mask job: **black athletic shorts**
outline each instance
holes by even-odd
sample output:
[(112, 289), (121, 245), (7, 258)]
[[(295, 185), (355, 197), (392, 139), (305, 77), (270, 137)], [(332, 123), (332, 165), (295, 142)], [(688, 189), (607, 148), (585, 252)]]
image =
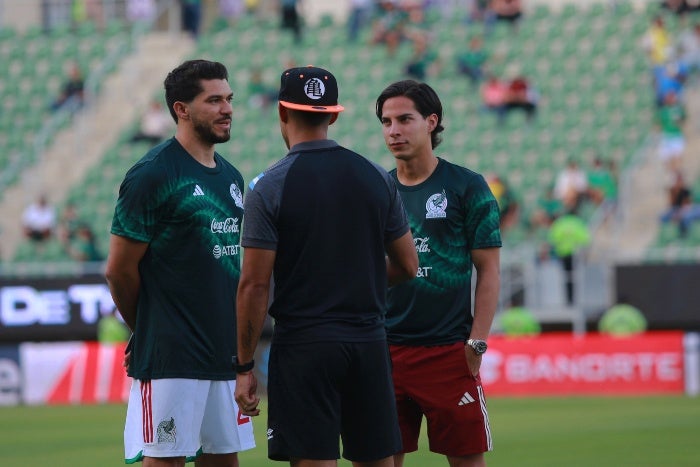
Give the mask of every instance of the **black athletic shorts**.
[(339, 441), (342, 440), (344, 458), (356, 462), (368, 462), (394, 455), (402, 449), (393, 389), (390, 359), (387, 342), (339, 343), (335, 342), (285, 345), (275, 345), (273, 340), (270, 352), (268, 386), (268, 455), (271, 460), (286, 461), (292, 459), (337, 460), (340, 456)]

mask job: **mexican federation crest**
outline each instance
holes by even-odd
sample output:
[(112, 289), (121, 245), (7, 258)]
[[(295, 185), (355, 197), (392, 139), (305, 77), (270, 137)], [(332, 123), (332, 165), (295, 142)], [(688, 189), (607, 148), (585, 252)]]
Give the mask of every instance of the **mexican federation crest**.
[(242, 193), (239, 187), (234, 183), (233, 182), (230, 186), (230, 193), (233, 199), (236, 206), (240, 208), (243, 208), (243, 198)]
[(157, 443), (176, 443), (176, 434), (177, 432), (174, 419), (172, 416), (169, 420), (164, 420), (160, 422), (157, 428)]
[(428, 199), (426, 203), (426, 219), (435, 218), (446, 218), (447, 198), (445, 191), (443, 189), (442, 193), (438, 193), (431, 195)]

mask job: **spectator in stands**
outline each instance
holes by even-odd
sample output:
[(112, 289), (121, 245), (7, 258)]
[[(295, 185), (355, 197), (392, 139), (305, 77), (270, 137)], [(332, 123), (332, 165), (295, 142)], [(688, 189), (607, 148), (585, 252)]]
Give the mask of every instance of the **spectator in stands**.
[(292, 31), (295, 43), (299, 44), (302, 39), (302, 27), (301, 20), (298, 9), (298, 4), (300, 0), (280, 0), (281, 29), (288, 29)]
[(56, 225), (56, 216), (55, 209), (48, 201), (46, 194), (40, 194), (35, 202), (31, 203), (24, 211), (21, 219), (24, 235), (30, 240), (36, 243), (41, 243), (47, 241), (53, 236)]
[(70, 257), (77, 261), (84, 262), (103, 261), (104, 257), (99, 250), (94, 233), (88, 224), (82, 223), (77, 226), (74, 236), (66, 245), (66, 250)]
[(154, 145), (164, 140), (174, 129), (172, 118), (166, 110), (161, 102), (156, 99), (152, 99), (148, 107), (141, 117), (140, 125), (138, 131), (131, 137), (131, 142), (136, 142), (145, 141)]
[(181, 12), (182, 26), (183, 30), (191, 35), (195, 40), (199, 37), (201, 25), (202, 13), (202, 0), (179, 0), (181, 5)]
[(466, 8), (467, 14), (466, 21), (467, 23), (478, 22), (483, 22), (486, 20), (487, 16), (492, 15), (489, 8), (490, 6), (490, 0), (468, 0), (466, 4)]
[(427, 76), (434, 76), (437, 72), (439, 65), (439, 55), (431, 46), (427, 33), (415, 33), (413, 39), (413, 54), (409, 61), (405, 67), (405, 72), (407, 76), (423, 82)]
[(557, 199), (554, 194), (554, 184), (545, 190), (542, 195), (537, 201), (535, 206), (529, 218), (530, 227), (534, 231), (545, 229), (549, 229), (552, 223), (560, 216), (564, 214), (564, 206), (560, 199)]
[(421, 7), (427, 12), (434, 12), (435, 16), (439, 15), (439, 20), (449, 22), (459, 14), (469, 9), (469, 5), (463, 0), (428, 0), (423, 2), (417, 1), (413, 2), (417, 4), (421, 4)]
[(695, 75), (700, 73), (700, 22), (692, 25), (692, 27), (684, 29), (680, 34), (677, 41), (677, 44), (679, 59), (687, 66), (689, 73)]
[(104, 28), (105, 16), (103, 10), (103, 2), (98, 0), (72, 0), (71, 9), (71, 14), (74, 25), (78, 26), (78, 25), (90, 22), (99, 27), (100, 28)]
[(674, 59), (662, 67), (655, 67), (653, 74), (653, 82), (656, 102), (657, 106), (662, 106), (667, 94), (671, 93), (675, 94), (677, 101), (682, 105), (685, 85), (688, 75), (688, 67), (684, 62)]
[(508, 94), (508, 85), (496, 76), (495, 74), (487, 73), (485, 81), (481, 88), (481, 96), (483, 108), (488, 111), (496, 114), (499, 124), (502, 123), (505, 117), (506, 109), (506, 101)]
[(660, 7), (670, 12), (682, 17), (688, 13), (700, 10), (700, 3), (695, 0), (662, 0), (660, 3)]
[(554, 188), (554, 197), (562, 202), (565, 213), (573, 214), (577, 213), (588, 192), (588, 178), (586, 172), (582, 169), (574, 158), (570, 158), (567, 162), (566, 166), (560, 171), (556, 178)]
[(365, 28), (370, 23), (373, 12), (374, 4), (374, 0), (350, 0), (350, 9), (347, 22), (348, 32), (348, 38), (350, 42), (356, 42), (361, 30)]
[(670, 33), (667, 29), (663, 17), (658, 15), (653, 18), (650, 26), (642, 38), (642, 47), (649, 59), (650, 64), (653, 70), (659, 67), (663, 67), (667, 63), (671, 56), (672, 48), (672, 38)]
[(501, 231), (505, 231), (517, 224), (519, 215), (519, 205), (513, 191), (507, 182), (497, 174), (491, 173), (485, 176), (486, 181), (499, 206), (500, 220), (500, 225)]
[(614, 205), (617, 198), (617, 181), (615, 175), (601, 157), (598, 156), (593, 159), (592, 167), (587, 171), (588, 181), (588, 198), (597, 206), (605, 204)]
[(50, 109), (54, 111), (64, 108), (74, 111), (80, 108), (84, 103), (84, 89), (85, 85), (82, 71), (77, 63), (71, 61), (67, 66), (67, 75), (61, 89), (60, 93), (52, 103)]
[(401, 43), (405, 38), (405, 26), (408, 19), (406, 12), (400, 9), (396, 0), (380, 0), (378, 4), (379, 10), (379, 14), (372, 26), (372, 35), (371, 44), (385, 44), (389, 56), (393, 56)]
[(700, 204), (695, 201), (692, 194), (691, 188), (686, 184), (684, 176), (680, 170), (676, 170), (673, 174), (674, 178), (673, 184), (668, 188), (668, 207), (661, 215), (659, 220), (663, 223), (673, 222), (677, 224), (678, 228), (679, 237), (683, 238), (687, 236), (687, 233), (691, 224), (700, 219)]
[(102, 344), (113, 344), (127, 342), (131, 333), (129, 329), (119, 317), (116, 309), (114, 312), (100, 316), (97, 326), (97, 340)]
[[(515, 27), (517, 25), (523, 14), (522, 4), (521, 0), (490, 0), (488, 11), (488, 15), (492, 15), (494, 21), (507, 23)], [(489, 21), (488, 16), (486, 21)]]
[(249, 16), (251, 16), (255, 17), (259, 14), (260, 10), (260, 0), (245, 0), (246, 11)]
[(126, 16), (129, 21), (133, 23), (141, 22), (146, 23), (155, 19), (157, 7), (156, 6), (155, 0), (127, 0), (126, 7)]
[(564, 280), (567, 305), (571, 306), (575, 304), (575, 297), (574, 293), (575, 285), (575, 274), (577, 255), (586, 247), (591, 243), (591, 236), (590, 231), (586, 223), (579, 217), (573, 214), (566, 214), (557, 218), (552, 224), (548, 232), (547, 239), (555, 255), (561, 262), (565, 278)]
[(684, 107), (679, 103), (674, 92), (670, 92), (666, 94), (663, 104), (656, 112), (656, 124), (659, 130), (660, 134), (658, 153), (660, 159), (665, 164), (673, 171), (677, 171), (680, 167), (685, 150), (686, 142), (683, 126), (686, 119), (686, 115)]
[(261, 68), (256, 67), (252, 69), (250, 74), (247, 88), (248, 92), (248, 103), (249, 107), (259, 109), (267, 109), (272, 102), (276, 102), (278, 95), (277, 88), (267, 85), (264, 81)]
[(421, 0), (405, 0), (400, 4), (406, 16), (406, 21), (405, 32), (408, 40), (413, 41), (416, 35), (423, 34), (427, 34), (431, 33), (431, 25), (428, 20), (426, 14), (426, 7)]
[(472, 89), (476, 89), (481, 81), (484, 77), (485, 72), (484, 68), (489, 58), (489, 54), (485, 49), (483, 39), (480, 35), (476, 35), (470, 38), (467, 50), (456, 53), (456, 58), (457, 72), (468, 77), (472, 86)]
[(65, 245), (72, 240), (78, 228), (82, 221), (80, 220), (77, 207), (74, 202), (68, 202), (65, 206), (61, 214), (57, 224), (57, 232), (59, 240)]
[(523, 74), (517, 74), (508, 84), (508, 90), (505, 101), (505, 109), (506, 113), (515, 110), (521, 110), (525, 112), (528, 121), (532, 121), (536, 114), (539, 98), (539, 94), (529, 80)]
[(246, 6), (243, 0), (219, 0), (218, 4), (219, 14), (220, 18), (224, 19), (229, 26), (234, 26), (237, 21), (246, 13)]

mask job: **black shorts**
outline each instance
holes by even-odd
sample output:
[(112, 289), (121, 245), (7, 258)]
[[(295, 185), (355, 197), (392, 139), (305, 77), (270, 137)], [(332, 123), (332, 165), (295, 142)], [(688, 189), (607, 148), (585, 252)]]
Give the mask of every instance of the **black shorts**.
[(275, 345), (274, 340), (270, 350), (268, 392), (268, 455), (271, 460), (287, 461), (291, 458), (323, 460), (338, 459), (340, 455), (339, 442), (342, 438), (344, 459), (357, 462), (368, 462), (391, 456), (401, 451), (402, 447), (394, 396), (388, 347), (386, 341), (355, 343), (320, 343), (293, 345)]

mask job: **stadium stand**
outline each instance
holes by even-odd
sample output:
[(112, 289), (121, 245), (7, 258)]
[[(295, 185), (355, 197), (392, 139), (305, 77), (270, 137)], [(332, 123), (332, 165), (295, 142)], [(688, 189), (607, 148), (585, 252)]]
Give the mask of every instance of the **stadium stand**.
[[(498, 58), (491, 68), (495, 73), (504, 74), (514, 67), (531, 78), (541, 96), (540, 110), (534, 123), (528, 126), (518, 113), (511, 115), (504, 127), (498, 127), (492, 117), (479, 112), (479, 96), (457, 77), (451, 62), (457, 44), (465, 43), (469, 35), (483, 33), (478, 25), (465, 26), (456, 16), (452, 24), (435, 27), (433, 32), (446, 65), (430, 81), (441, 93), (447, 105), (445, 123), (447, 130), (439, 152), (448, 158), (483, 172), (494, 171), (505, 175), (526, 209), (533, 205), (567, 159), (574, 156), (585, 167), (597, 153), (611, 158), (619, 168), (626, 166), (652, 127), (653, 105), (645, 60), (635, 47), (647, 24), (647, 16), (643, 14), (608, 14), (600, 7), (581, 11), (573, 6), (554, 13), (542, 7), (515, 32), (498, 26), (488, 41)], [(394, 163), (386, 151), (373, 111), (374, 98), (386, 83), (403, 77), (402, 64), (410, 53), (410, 44), (402, 44), (395, 58), (388, 57), (383, 48), (346, 44), (336, 25), (327, 23), (308, 28), (303, 48), (292, 48), (289, 36), (271, 24), (263, 27), (253, 22), (238, 22), (235, 30), (221, 28), (202, 37), (193, 55), (219, 60), (230, 66), (232, 87), (237, 93), (234, 119), (238, 130), (229, 143), (221, 146), (221, 151), (237, 163), (248, 180), (284, 153), (278, 132), (275, 113), (248, 107), (245, 92), (249, 70), (259, 67), (265, 77), (276, 81), (279, 70), (291, 61), (298, 64), (313, 63), (344, 70), (341, 93), (349, 108), (343, 115), (343, 124), (331, 129), (332, 136), (389, 168)], [(526, 225), (512, 232), (515, 241), (528, 239)], [(262, 54), (240, 53), (254, 45), (269, 52)], [(120, 173), (123, 166), (111, 171)], [(590, 218), (591, 208), (584, 210)], [(124, 150), (117, 147), (109, 152)]]
[(45, 34), (39, 26), (34, 26), (21, 33), (16, 32), (11, 26), (4, 26), (0, 35), (0, 99), (4, 102), (0, 122), (0, 164), (3, 168), (0, 177), (0, 195), (4, 193), (4, 188), (16, 181), (22, 170), (35, 162), (41, 151), (36, 145), (37, 134), (42, 145), (50, 143), (56, 132), (71, 123), (74, 109), (63, 110), (53, 114), (48, 111), (52, 99), (59, 93), (66, 64), (74, 62), (83, 70), (92, 70), (93, 80), (87, 85), (96, 84), (85, 91), (97, 94), (100, 90), (98, 85), (101, 77), (112, 71), (114, 66), (129, 50), (130, 34), (121, 22), (112, 21), (106, 29), (98, 33), (88, 24), (76, 30), (57, 28)]

